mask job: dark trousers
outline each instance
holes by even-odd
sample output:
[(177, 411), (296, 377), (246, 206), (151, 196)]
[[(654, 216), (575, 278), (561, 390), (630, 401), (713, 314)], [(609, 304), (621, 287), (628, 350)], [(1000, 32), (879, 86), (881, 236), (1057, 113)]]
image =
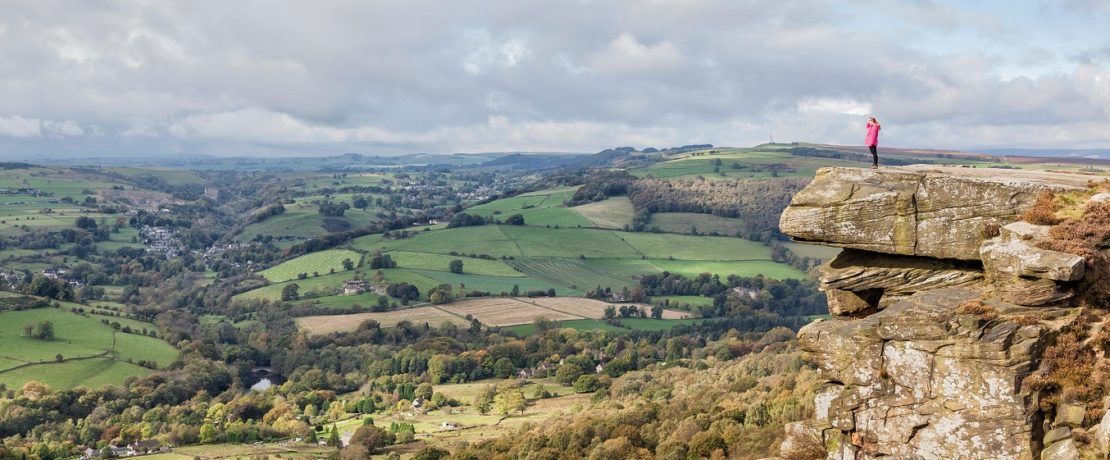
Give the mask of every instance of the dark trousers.
[(873, 158), (873, 166), (878, 166), (877, 145), (870, 145), (868, 147)]

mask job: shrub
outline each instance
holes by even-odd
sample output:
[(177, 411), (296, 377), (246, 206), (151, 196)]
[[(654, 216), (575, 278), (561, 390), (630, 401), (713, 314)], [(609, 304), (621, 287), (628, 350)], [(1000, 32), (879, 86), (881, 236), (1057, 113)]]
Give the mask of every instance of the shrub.
[(1106, 309), (1110, 307), (1110, 260), (1103, 254), (1102, 249), (1110, 240), (1110, 202), (1093, 202), (1088, 204), (1079, 218), (1068, 219), (1050, 230), (1048, 239), (1038, 244), (1042, 248), (1066, 252), (1084, 257), (1087, 265), (1087, 273), (1080, 287), (1081, 299), (1089, 306)]
[(1046, 190), (1041, 193), (1032, 207), (1022, 215), (1022, 219), (1027, 222), (1039, 225), (1054, 225), (1060, 222), (1060, 219), (1056, 217), (1055, 213), (1057, 209), (1055, 201), (1055, 194), (1051, 191)]

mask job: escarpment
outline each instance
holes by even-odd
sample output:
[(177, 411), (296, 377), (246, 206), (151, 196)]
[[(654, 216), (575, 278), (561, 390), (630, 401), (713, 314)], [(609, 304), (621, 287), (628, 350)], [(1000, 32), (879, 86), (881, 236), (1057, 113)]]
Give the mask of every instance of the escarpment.
[[(1098, 192), (1091, 182), (1105, 179), (1079, 174), (961, 168), (904, 167), (875, 170), (844, 168), (823, 168), (782, 214), (779, 228), (794, 239), (847, 248), (820, 269), (819, 278), (834, 318), (805, 326), (799, 333), (800, 345), (827, 381), (815, 400), (816, 420), (789, 426), (783, 453), (798, 446), (799, 439), (821, 439), (831, 459), (919, 458), (924, 459), (1078, 459), (1079, 449), (1110, 449), (1110, 419), (1103, 426), (1082, 428), (1088, 407), (1060, 398), (1051, 404), (1026, 379), (1041, 367), (1046, 351), (1062, 333), (1092, 323), (1079, 300), (1093, 282), (1108, 282), (1090, 275), (1090, 265), (1106, 261), (1044, 248), (1050, 227), (1020, 221), (1046, 191), (1071, 198), (1079, 209)], [(1084, 433), (1081, 444), (1071, 432), (1107, 433), (1106, 441)]]

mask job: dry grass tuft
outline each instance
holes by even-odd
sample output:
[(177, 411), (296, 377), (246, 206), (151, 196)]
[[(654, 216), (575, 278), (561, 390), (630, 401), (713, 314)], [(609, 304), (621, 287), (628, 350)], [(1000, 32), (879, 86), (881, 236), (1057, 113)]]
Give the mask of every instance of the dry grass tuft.
[(974, 315), (982, 317), (984, 320), (989, 321), (998, 317), (997, 312), (991, 307), (983, 303), (982, 300), (976, 299), (964, 302), (958, 306), (956, 313), (963, 315)]

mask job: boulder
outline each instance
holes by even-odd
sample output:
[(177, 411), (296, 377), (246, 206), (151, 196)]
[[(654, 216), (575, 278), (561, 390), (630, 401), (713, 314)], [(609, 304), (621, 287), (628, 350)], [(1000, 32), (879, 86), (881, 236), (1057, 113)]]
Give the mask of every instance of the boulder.
[(1041, 460), (1080, 460), (1080, 454), (1073, 440), (1069, 438), (1055, 443), (1046, 447), (1041, 453)]
[(989, 236), (989, 228), (1002, 226), (1014, 221), (1031, 207), (1042, 190), (1075, 191), (1084, 189), (1089, 178), (1083, 175), (1032, 171), (1007, 171), (1005, 175), (982, 169), (920, 166), (873, 169), (821, 168), (811, 183), (795, 196), (780, 218), (780, 230), (796, 239), (830, 245), (891, 254), (926, 256), (941, 259), (980, 260), (979, 245)]
[(1062, 426), (1053, 429), (1046, 433), (1044, 439), (1044, 445), (1050, 445), (1062, 440), (1071, 438), (1071, 428), (1066, 426)]
[[(1110, 410), (1106, 410), (1099, 424), (1094, 427), (1092, 435), (1096, 444), (1100, 447), (1104, 457), (1110, 456)], [(1107, 398), (1104, 404), (1104, 408), (1110, 409), (1110, 398)]]
[(983, 262), (984, 270), (989, 273), (1006, 274), (1031, 278), (1069, 282), (1081, 280), (1085, 273), (1085, 260), (1080, 256), (1068, 253), (1037, 248), (1027, 241), (1014, 238), (1006, 239), (997, 237), (984, 242), (980, 249), (980, 256)]
[(1058, 406), (1055, 420), (1053, 426), (1057, 427), (1064, 426), (1073, 428), (1081, 426), (1086, 414), (1086, 406), (1081, 404), (1060, 403)]

